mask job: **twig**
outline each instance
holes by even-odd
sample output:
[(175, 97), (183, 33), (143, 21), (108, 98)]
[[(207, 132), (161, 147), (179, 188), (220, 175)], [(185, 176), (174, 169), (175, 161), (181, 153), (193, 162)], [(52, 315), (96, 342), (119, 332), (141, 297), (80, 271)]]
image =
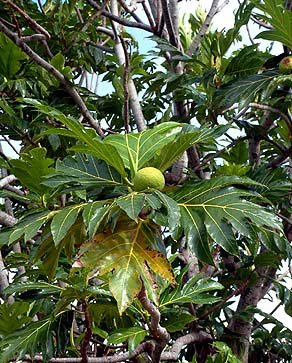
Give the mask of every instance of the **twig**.
[(223, 153), (227, 150), (243, 141), (248, 139), (247, 135), (236, 139), (229, 144), (225, 147), (219, 150), (218, 151), (202, 161), (200, 164), (193, 168), (193, 171), (196, 171), (203, 166), (207, 164), (209, 164), (209, 162), (217, 157)]
[(0, 31), (2, 31), (20, 48), (36, 63), (45, 69), (57, 79), (61, 83), (72, 98), (79, 107), (81, 113), (84, 117), (89, 123), (97, 132), (103, 138), (104, 134), (98, 122), (93, 118), (84, 102), (74, 87), (69, 82), (62, 73), (49, 63), (42, 58), (36, 53), (25, 43), (22, 40), (19, 36), (11, 31), (0, 21)]
[(128, 21), (121, 17), (110, 12), (106, 10), (101, 8), (94, 0), (86, 0), (91, 6), (97, 10), (101, 10), (101, 14), (114, 21), (118, 23), (126, 26), (131, 27), (142, 29), (149, 32), (153, 33), (153, 31), (150, 26), (144, 23)]
[(144, 0), (140, 3), (142, 3), (142, 6), (146, 16), (150, 25), (153, 30), (158, 28), (155, 27), (155, 25), (151, 15), (146, 3), (145, 0)]
[(130, 9), (124, 0), (118, 0), (118, 1), (127, 13), (131, 14), (131, 15), (137, 22), (142, 23), (143, 23), (143, 22), (140, 17), (136, 14), (135, 13), (135, 7), (134, 10)]
[(47, 40), (50, 39), (50, 35), (46, 30), (27, 14), (15, 4), (12, 1), (8, 0), (7, 3), (23, 17), (30, 25), (32, 29), (43, 34)]
[(40, 9), (41, 9), (42, 13), (45, 14), (44, 8), (42, 3), (41, 0), (38, 0), (38, 4)]
[(204, 22), (192, 42), (188, 50), (187, 51), (187, 55), (191, 56), (195, 53), (199, 46), (201, 40), (204, 35), (207, 31), (213, 18), (216, 14), (219, 1), (220, 0), (213, 0), (212, 4)]

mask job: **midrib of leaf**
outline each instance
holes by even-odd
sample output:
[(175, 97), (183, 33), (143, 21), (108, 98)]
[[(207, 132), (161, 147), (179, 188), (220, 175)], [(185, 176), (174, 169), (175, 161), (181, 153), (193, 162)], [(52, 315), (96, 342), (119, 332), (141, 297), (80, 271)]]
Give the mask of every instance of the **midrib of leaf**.
[(141, 221), (138, 222), (138, 227), (137, 227), (133, 238), (132, 241), (130, 249), (129, 256), (126, 267), (126, 271), (128, 272), (129, 266), (132, 259), (132, 255), (137, 262), (138, 264), (137, 257), (136, 259), (134, 252), (133, 254), (134, 248), (134, 247), (136, 243), (141, 226)]
[(200, 240), (203, 246), (204, 245), (205, 245), (201, 235), (200, 231), (196, 222), (191, 214), (189, 210), (186, 206), (183, 206), (183, 207), (188, 214), (190, 219), (192, 220), (193, 224), (195, 227), (199, 236)]

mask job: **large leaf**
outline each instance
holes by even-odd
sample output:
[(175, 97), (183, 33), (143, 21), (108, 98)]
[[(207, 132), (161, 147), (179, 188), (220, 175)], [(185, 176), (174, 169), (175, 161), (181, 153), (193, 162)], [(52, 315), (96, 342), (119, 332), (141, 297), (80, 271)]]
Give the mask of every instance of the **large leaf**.
[(65, 184), (80, 185), (81, 188), (107, 186), (115, 186), (122, 185), (123, 181), (121, 177), (114, 168), (90, 155), (75, 154), (77, 155), (74, 157), (68, 156), (61, 162), (57, 163), (56, 169), (54, 173), (46, 176), (46, 177), (42, 184), (55, 188)]
[(150, 296), (154, 296), (153, 278), (149, 272), (149, 268), (163, 278), (171, 282), (175, 282), (172, 273), (171, 267), (165, 256), (159, 251), (152, 249), (152, 240), (149, 240), (149, 235), (144, 233), (144, 224), (150, 223), (139, 219), (138, 223), (127, 218), (121, 218), (118, 223), (114, 232), (110, 231), (96, 235), (93, 242), (88, 242), (82, 245), (75, 266), (85, 266), (94, 269), (98, 269), (100, 276), (110, 272), (109, 279), (109, 287), (118, 304), (119, 310), (121, 314), (132, 302), (142, 287), (142, 280)]
[(199, 257), (209, 263), (211, 257), (209, 247), (208, 236), (227, 251), (235, 256), (239, 254), (238, 245), (234, 234), (234, 230), (239, 232), (243, 235), (250, 237), (253, 233), (251, 225), (264, 226), (281, 231), (281, 227), (280, 222), (276, 216), (267, 209), (247, 200), (255, 195), (245, 189), (232, 186), (232, 184), (242, 184), (250, 185), (251, 180), (243, 178), (223, 176), (215, 178), (197, 183), (192, 186), (186, 186), (171, 196), (180, 204), (182, 217), (180, 222), (184, 230), (187, 241), (194, 251), (198, 250), (198, 243), (200, 247)]
[(256, 7), (263, 11), (263, 12), (269, 16), (264, 15), (264, 19), (273, 27), (273, 29), (264, 31), (257, 35), (257, 38), (261, 38), (274, 41), (278, 41), (289, 48), (292, 48), (292, 12), (284, 8), (284, 2), (281, 0), (266, 0), (261, 4), (254, 1), (256, 3)]
[(138, 170), (145, 166), (164, 145), (167, 144), (175, 138), (176, 134), (182, 128), (181, 124), (173, 122), (165, 122), (151, 129), (138, 133), (132, 133), (124, 135), (111, 135), (105, 139), (104, 143), (107, 145), (111, 145), (115, 147), (119, 154), (122, 158), (125, 166), (131, 171), (132, 176), (134, 176)]
[(41, 184), (42, 178), (54, 171), (53, 165), (55, 160), (46, 157), (47, 150), (44, 148), (34, 148), (27, 154), (22, 154), (20, 159), (15, 159), (10, 161), (12, 167), (11, 172), (17, 176), (21, 183), (31, 191), (36, 193), (41, 196), (47, 192), (51, 188), (45, 187)]
[(20, 61), (28, 57), (21, 51), (19, 47), (12, 42), (4, 33), (0, 33), (0, 72), (5, 78), (9, 79), (13, 77), (19, 70), (21, 66)]
[(188, 149), (191, 145), (196, 144), (210, 144), (219, 137), (227, 131), (229, 127), (225, 125), (215, 127), (205, 126), (198, 128), (191, 125), (184, 125), (180, 132), (178, 132), (173, 140), (162, 148), (160, 152), (156, 154), (151, 162), (151, 166), (153, 166), (163, 171), (167, 169), (182, 155), (184, 151)]
[[(75, 147), (76, 150), (96, 156), (99, 159), (104, 160), (108, 164), (114, 167), (123, 177), (127, 177), (122, 159), (116, 149), (112, 145), (103, 143), (100, 138), (93, 129), (87, 129), (81, 124), (73, 118), (65, 116), (62, 112), (52, 107), (42, 104), (35, 100), (30, 99), (26, 99), (25, 102), (33, 105), (37, 108), (43, 113), (48, 115), (56, 119), (68, 128), (70, 132), (65, 134), (74, 138), (84, 143), (86, 146)], [(49, 132), (50, 130), (46, 131)]]
[(51, 223), (51, 230), (54, 242), (57, 248), (58, 245), (63, 239), (76, 220), (80, 211), (84, 206), (85, 205), (75, 205), (73, 206), (67, 207), (57, 212), (54, 216)]
[(62, 333), (60, 330), (71, 327), (67, 325), (72, 323), (66, 315), (66, 320), (62, 319), (63, 312), (56, 315), (55, 317), (46, 319), (31, 323), (24, 328), (11, 333), (2, 338), (0, 342), (0, 362), (8, 362), (13, 356), (14, 358), (17, 351), (17, 358), (20, 359), (26, 354), (33, 356), (39, 351), (43, 354), (44, 359), (49, 359), (56, 353), (54, 341), (56, 341), (58, 347), (59, 347), (64, 345), (64, 330)]
[(27, 314), (30, 309), (30, 304), (27, 302), (21, 301), (17, 301), (10, 305), (6, 304), (0, 304), (0, 341), (4, 337), (13, 332), (17, 330), (22, 328), (23, 324), (27, 323), (31, 321), (31, 317)]
[(214, 102), (219, 109), (223, 109), (227, 108), (231, 106), (235, 103), (239, 103), (239, 107), (242, 108), (248, 105), (255, 97), (260, 91), (267, 89), (269, 85), (278, 74), (279, 76), (279, 72), (275, 71), (267, 71), (260, 74), (255, 74), (239, 80), (233, 81), (223, 86), (216, 91), (214, 95)]
[(176, 305), (185, 303), (204, 304), (211, 304), (220, 300), (220, 298), (207, 294), (212, 291), (223, 289), (223, 286), (219, 283), (208, 278), (200, 279), (202, 275), (198, 274), (189, 279), (186, 283), (181, 282), (173, 289), (169, 288), (162, 293), (159, 303), (159, 307), (164, 307), (168, 305)]
[(24, 235), (25, 242), (34, 237), (37, 233), (43, 224), (48, 220), (52, 218), (56, 211), (43, 211), (34, 213), (22, 218), (14, 227), (1, 231), (0, 236), (0, 244), (11, 244), (19, 239)]

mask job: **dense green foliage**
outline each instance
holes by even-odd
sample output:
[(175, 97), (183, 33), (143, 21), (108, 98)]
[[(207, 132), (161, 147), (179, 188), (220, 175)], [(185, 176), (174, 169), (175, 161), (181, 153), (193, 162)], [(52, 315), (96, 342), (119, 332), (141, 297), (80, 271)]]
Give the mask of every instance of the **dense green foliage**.
[[(200, 7), (178, 24), (176, 13), (178, 4), (176, 0), (136, 3), (62, 0), (32, 1), (8, 1), (0, 2), (0, 130), (4, 144), (21, 143), (19, 157), (13, 158), (1, 149), (0, 280), (0, 362), (58, 358), (57, 363), (69, 357), (83, 363), (94, 362), (154, 362), (167, 361), (208, 363), (271, 362), (290, 362), (292, 354), (292, 331), (271, 314), (262, 311), (256, 306), (266, 295), (274, 292), (288, 315), (292, 316), (292, 297), (281, 271), (283, 262), (291, 259), (291, 152), (292, 118), (291, 98), (292, 76), (279, 71), (279, 61), (290, 54), (292, 34), (292, 4), (287, 0), (242, 0), (235, 14), (233, 29), (217, 29), (207, 27), (215, 14), (216, 0), (207, 15)], [(166, 186), (157, 188), (135, 188), (135, 174), (144, 167), (154, 167), (164, 174)], [(252, 24), (267, 28), (258, 30), (255, 39), (242, 40), (242, 31)], [(142, 54), (140, 47), (145, 40), (135, 28), (143, 29), (143, 37), (149, 36), (154, 48)], [(264, 50), (263, 39), (277, 42), (281, 55), (275, 55), (272, 45)]]

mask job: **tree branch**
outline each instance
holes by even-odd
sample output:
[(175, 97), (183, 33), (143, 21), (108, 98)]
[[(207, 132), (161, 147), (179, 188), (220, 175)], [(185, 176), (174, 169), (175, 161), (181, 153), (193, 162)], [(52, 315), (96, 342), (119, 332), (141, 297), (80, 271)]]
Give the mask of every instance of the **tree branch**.
[(10, 175), (9, 175), (5, 177), (0, 180), (0, 188), (4, 188), (6, 185), (11, 183), (17, 180), (16, 176), (12, 174)]
[(0, 223), (2, 226), (11, 227), (17, 223), (17, 219), (15, 217), (11, 216), (8, 214), (2, 211), (0, 211)]
[[(131, 109), (133, 113), (134, 119), (138, 129), (138, 131), (142, 131), (146, 129), (146, 126), (144, 117), (134, 82), (132, 78), (129, 78), (128, 83), (128, 88), (130, 104)], [(116, 34), (115, 41), (115, 45), (114, 49), (120, 65), (125, 65), (126, 61), (126, 58), (119, 34), (119, 32), (117, 28), (115, 22), (111, 23)], [(118, 12), (118, 5), (116, 0), (112, 0), (111, 5), (112, 13), (116, 15)], [(93, 0), (87, 0), (90, 2)]]
[(171, 16), (169, 11), (168, 4), (167, 0), (161, 0), (162, 9), (163, 15), (165, 22), (166, 27), (168, 32), (169, 38), (170, 43), (174, 46), (178, 48), (179, 43), (175, 31)]
[(31, 27), (33, 29), (37, 32), (39, 32), (45, 36), (45, 39), (49, 40), (50, 39), (50, 35), (47, 31), (46, 29), (45, 29), (40, 25), (33, 19), (20, 8), (15, 4), (12, 1), (8, 0), (7, 3), (22, 16)]
[(201, 27), (198, 33), (197, 33), (190, 46), (186, 53), (187, 53), (187, 55), (191, 56), (195, 53), (198, 48), (202, 38), (207, 31), (213, 18), (216, 14), (219, 1), (220, 0), (213, 0), (212, 4), (204, 22)]
[(167, 330), (160, 325), (160, 312), (155, 306), (148, 298), (146, 292), (145, 286), (143, 285), (141, 290), (138, 295), (138, 299), (139, 299), (144, 309), (149, 313), (151, 317), (150, 326), (150, 330), (152, 334), (156, 341), (155, 347), (152, 356), (152, 363), (159, 363), (161, 358), (161, 354), (166, 345), (170, 339), (169, 332), (168, 334)]
[(91, 6), (97, 10), (101, 11), (101, 14), (110, 19), (113, 21), (125, 26), (137, 28), (142, 29), (149, 32), (153, 33), (153, 29), (148, 25), (144, 23), (143, 23), (128, 21), (121, 17), (104, 9), (103, 9), (93, 0), (86, 0)]
[(36, 63), (46, 70), (51, 74), (61, 83), (72, 98), (79, 107), (81, 113), (84, 117), (89, 123), (97, 132), (103, 138), (104, 134), (98, 122), (93, 118), (79, 94), (76, 90), (73, 85), (71, 85), (61, 72), (60, 72), (53, 66), (42, 58), (29, 47), (17, 34), (12, 32), (0, 21), (0, 31), (4, 32), (17, 46), (21, 49)]

